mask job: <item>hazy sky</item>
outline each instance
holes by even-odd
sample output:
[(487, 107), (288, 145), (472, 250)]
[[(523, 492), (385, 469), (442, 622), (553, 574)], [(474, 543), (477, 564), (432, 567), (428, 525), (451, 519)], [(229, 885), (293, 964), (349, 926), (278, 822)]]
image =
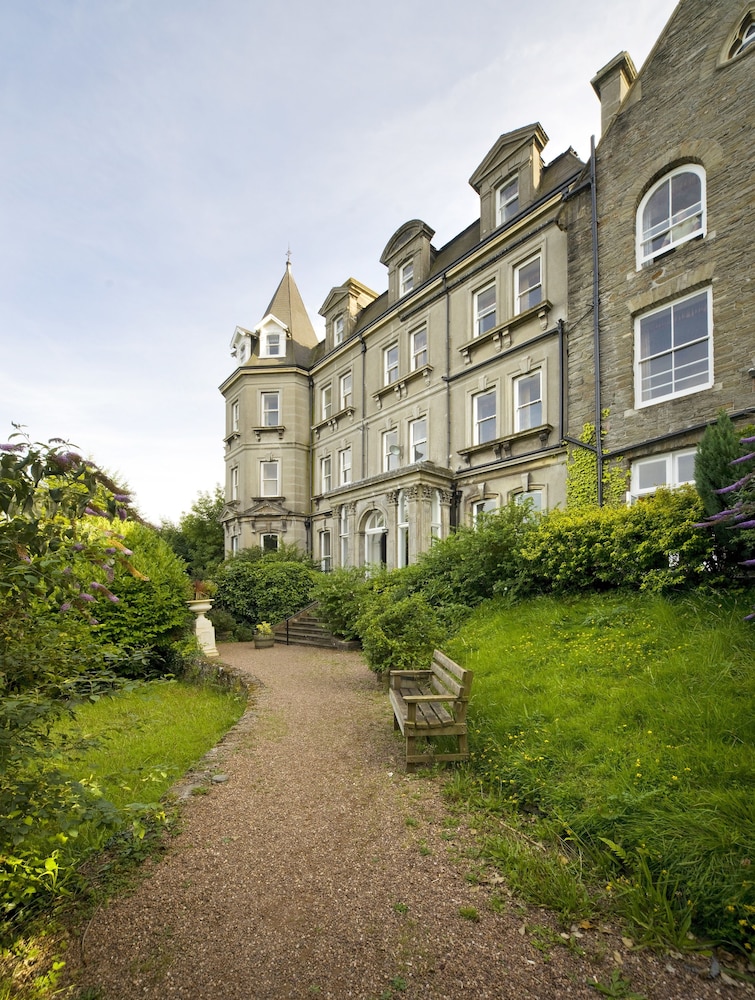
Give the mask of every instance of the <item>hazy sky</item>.
[(12, 422), (25, 424), (33, 440), (64, 437), (128, 483), (146, 518), (177, 520), (201, 492), (223, 482), (224, 407), (217, 386), (234, 369), (228, 346), (235, 327), (258, 323), (283, 273), (289, 245), (294, 276), (317, 330), (322, 327), (317, 312), (332, 287), (352, 276), (381, 293), (388, 280), (378, 257), (397, 227), (419, 217), (437, 231), (433, 243), (439, 248), (478, 216), (478, 203), (467, 180), (500, 134), (538, 120), (550, 137), (546, 161), (572, 146), (586, 159), (591, 135), (599, 133), (599, 104), (588, 81), (624, 48), (639, 67), (675, 6), (675, 0), (545, 0), (531, 7), (506, 0), (285, 0), (5, 0), (0, 6), (0, 441), (8, 437)]

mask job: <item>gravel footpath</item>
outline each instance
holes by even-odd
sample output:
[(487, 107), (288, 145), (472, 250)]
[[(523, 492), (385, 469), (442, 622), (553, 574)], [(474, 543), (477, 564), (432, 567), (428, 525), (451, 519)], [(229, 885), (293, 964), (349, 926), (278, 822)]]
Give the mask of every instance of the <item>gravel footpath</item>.
[(487, 905), (496, 886), (474, 884), (466, 879), (472, 863), (465, 854), (475, 835), (447, 813), (440, 793), (445, 776), (406, 775), (402, 762), (403, 742), (394, 736), (389, 701), (358, 653), (281, 646), (257, 651), (251, 643), (221, 645), (222, 662), (262, 682), (249, 711), (210, 758), (214, 772), (228, 779), (209, 786), (209, 793), (185, 798), (181, 833), (133, 894), (99, 909), (66, 959), (80, 989), (103, 1000), (266, 1000), (320, 998), (372, 1000), (456, 1000), (460, 998), (597, 998), (588, 982), (608, 983), (617, 968), (635, 992), (612, 992), (609, 996), (644, 996), (651, 1000), (701, 1000), (721, 996), (752, 996), (752, 989), (706, 980), (691, 960), (636, 953), (606, 930), (584, 929), (570, 943), (557, 936), (562, 929), (543, 911), (527, 910), (511, 899), (501, 913)]

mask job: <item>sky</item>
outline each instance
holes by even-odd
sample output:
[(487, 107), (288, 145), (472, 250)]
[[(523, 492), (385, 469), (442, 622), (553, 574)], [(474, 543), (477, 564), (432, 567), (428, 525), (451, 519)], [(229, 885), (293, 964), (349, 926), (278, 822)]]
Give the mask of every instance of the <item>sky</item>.
[(4, 0), (0, 5), (0, 442), (20, 423), (34, 442), (63, 437), (130, 488), (141, 514), (154, 523), (179, 520), (202, 493), (224, 482), (224, 403), (217, 387), (235, 368), (228, 349), (236, 324), (250, 328), (262, 319), (291, 254), (292, 272), (317, 331), (323, 330), (318, 311), (332, 288), (353, 277), (380, 293), (388, 282), (379, 258), (390, 237), (405, 222), (419, 217), (437, 232), (432, 243), (440, 248), (479, 216), (478, 200), (467, 180), (501, 134), (539, 120), (550, 139), (543, 156), (547, 162), (572, 146), (584, 160), (600, 130), (599, 104), (589, 80), (622, 49), (640, 66), (675, 7), (675, 0), (542, 0), (531, 8), (506, 0), (285, 0)]

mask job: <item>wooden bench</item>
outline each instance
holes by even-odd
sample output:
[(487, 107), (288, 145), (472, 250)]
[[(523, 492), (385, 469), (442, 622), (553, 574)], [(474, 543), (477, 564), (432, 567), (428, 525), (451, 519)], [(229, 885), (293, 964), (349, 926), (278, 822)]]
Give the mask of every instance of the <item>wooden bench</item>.
[[(472, 671), (463, 669), (440, 650), (435, 649), (430, 670), (390, 670), (389, 698), (394, 712), (394, 729), (400, 729), (406, 740), (406, 763), (408, 771), (412, 771), (416, 763), (431, 763), (435, 761), (461, 761), (469, 758), (466, 715), (473, 675)], [(458, 753), (417, 753), (418, 737), (433, 738), (454, 735), (457, 739)]]

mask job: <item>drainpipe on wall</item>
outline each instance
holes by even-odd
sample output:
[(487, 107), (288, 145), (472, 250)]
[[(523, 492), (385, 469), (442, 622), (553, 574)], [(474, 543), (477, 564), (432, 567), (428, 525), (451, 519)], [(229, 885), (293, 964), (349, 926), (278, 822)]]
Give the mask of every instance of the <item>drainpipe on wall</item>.
[(367, 477), (367, 440), (365, 416), (366, 407), (365, 403), (366, 397), (366, 358), (367, 346), (362, 334), (360, 338), (362, 357), (362, 389), (361, 393), (362, 409), (361, 432), (362, 438), (361, 442), (362, 448), (362, 466), (361, 475), (362, 481)]
[(596, 431), (597, 498), (599, 507), (603, 506), (603, 467), (601, 385), (600, 346), (600, 314), (599, 291), (598, 248), (596, 173), (596, 162), (595, 139), (594, 134), (591, 138), (590, 173), (591, 199), (591, 220), (593, 271), (593, 329), (594, 351), (595, 403), (595, 415), (594, 419)]
[[(450, 294), (447, 282), (447, 275), (443, 273), (443, 286), (445, 301), (446, 323), (446, 374), (445, 381), (446, 385), (447, 465), (451, 468), (451, 386), (450, 375), (451, 353), (450, 320)], [(454, 482), (451, 488), (451, 500), (449, 512), (449, 528), (455, 528), (458, 524), (458, 515), (459, 493)]]

